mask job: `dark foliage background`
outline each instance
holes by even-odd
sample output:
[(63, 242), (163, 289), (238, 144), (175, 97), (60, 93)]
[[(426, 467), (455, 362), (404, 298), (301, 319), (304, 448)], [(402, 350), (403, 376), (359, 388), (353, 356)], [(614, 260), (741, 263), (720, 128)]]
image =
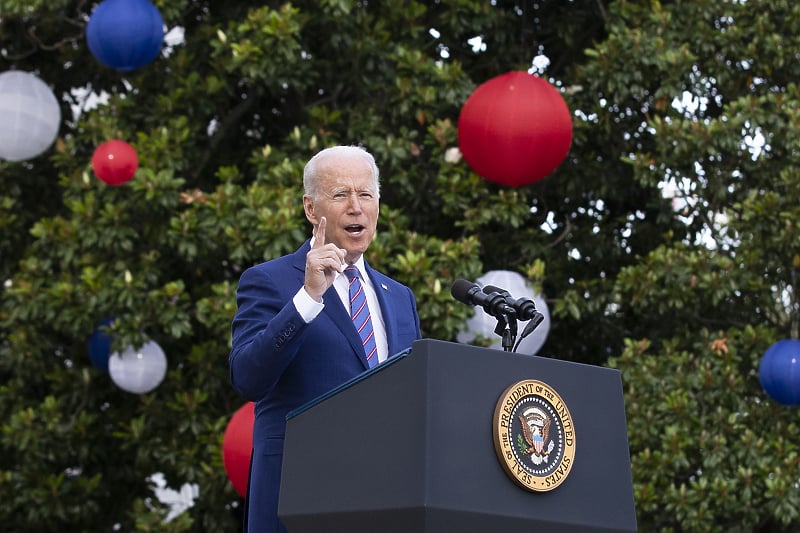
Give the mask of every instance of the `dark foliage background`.
[[(0, 68), (33, 71), (60, 97), (64, 119), (55, 147), (27, 163), (0, 163), (0, 482), (0, 519), (12, 531), (234, 531), (240, 524), (241, 502), (225, 476), (219, 447), (227, 420), (242, 403), (229, 388), (226, 363), (236, 284), (243, 267), (294, 250), (310, 232), (302, 216), (300, 176), (303, 164), (317, 150), (332, 143), (362, 144), (375, 154), (383, 173), (381, 225), (368, 260), (416, 290), (425, 337), (453, 340), (471, 311), (449, 295), (451, 281), (499, 269), (520, 272), (547, 298), (553, 325), (541, 354), (615, 368), (623, 372), (639, 526), (642, 531), (791, 531), (798, 527), (798, 432), (793, 411), (769, 400), (758, 385), (757, 362), (772, 341), (798, 335), (795, 270), (800, 263), (798, 102), (800, 6), (790, 1), (513, 1), (359, 2), (348, 0), (273, 2), (155, 1), (168, 29), (179, 35), (152, 64), (126, 75), (101, 66), (89, 52), (83, 33), (94, 3), (83, 0), (0, 0)], [(506, 71), (530, 69), (558, 86), (573, 114), (573, 143), (569, 156), (551, 176), (531, 186), (512, 189), (490, 183), (444, 155), (456, 146), (459, 108), (477, 85)], [(169, 374), (156, 392), (138, 397), (121, 391), (87, 359), (86, 340), (99, 320), (114, 315), (114, 350), (154, 338), (168, 354)], [(110, 188), (94, 177), (88, 164), (95, 146), (113, 137), (134, 145), (141, 161), (136, 178), (124, 187)], [(147, 477), (161, 471), (170, 487), (196, 483), (200, 494), (193, 507), (168, 523)], [(79, 88), (104, 97), (91, 106)], [(550, 60), (542, 69), (531, 65), (537, 55)]]

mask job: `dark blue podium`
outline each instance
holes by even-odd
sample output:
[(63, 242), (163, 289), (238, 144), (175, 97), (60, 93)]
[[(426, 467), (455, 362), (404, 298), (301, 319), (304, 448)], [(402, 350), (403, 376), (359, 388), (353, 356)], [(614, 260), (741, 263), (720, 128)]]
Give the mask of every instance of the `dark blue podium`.
[[(428, 339), (415, 342), (411, 350), (396, 356), (289, 415), (285, 443), (279, 514), (290, 533), (314, 532), (381, 533), (541, 531), (576, 532), (629, 532), (637, 530), (621, 377), (617, 370)], [(502, 461), (493, 429), (503, 392), (522, 380), (537, 380), (556, 390), (570, 413), (570, 429), (574, 429), (574, 447), (569, 472), (555, 489), (543, 492), (528, 490), (512, 478)]]

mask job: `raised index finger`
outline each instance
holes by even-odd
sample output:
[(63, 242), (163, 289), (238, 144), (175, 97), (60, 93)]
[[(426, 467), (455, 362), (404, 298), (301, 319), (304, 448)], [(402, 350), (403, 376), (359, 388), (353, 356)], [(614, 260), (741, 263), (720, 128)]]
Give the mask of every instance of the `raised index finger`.
[(315, 233), (315, 239), (314, 248), (320, 248), (324, 246), (326, 242), (325, 240), (326, 224), (327, 224), (326, 217), (321, 217)]

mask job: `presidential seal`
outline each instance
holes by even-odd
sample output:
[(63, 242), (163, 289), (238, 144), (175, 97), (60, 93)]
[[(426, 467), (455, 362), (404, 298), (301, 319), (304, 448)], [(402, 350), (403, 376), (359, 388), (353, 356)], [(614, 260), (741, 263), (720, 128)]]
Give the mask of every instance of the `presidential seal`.
[(545, 492), (555, 489), (567, 478), (574, 463), (575, 447), (575, 432), (569, 409), (557, 392), (545, 383), (535, 380), (525, 380), (513, 384), (504, 391), (497, 402), (493, 419), (493, 432), (495, 448), (499, 460), (506, 473), (520, 486), (533, 492)]

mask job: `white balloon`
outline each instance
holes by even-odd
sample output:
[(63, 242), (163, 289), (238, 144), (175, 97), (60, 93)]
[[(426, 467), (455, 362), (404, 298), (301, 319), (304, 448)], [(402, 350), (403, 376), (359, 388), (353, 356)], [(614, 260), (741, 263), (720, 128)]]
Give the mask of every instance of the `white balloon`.
[(128, 392), (139, 394), (145, 394), (155, 389), (164, 379), (167, 369), (167, 359), (162, 349), (155, 341), (148, 341), (137, 350), (133, 345), (129, 345), (122, 353), (114, 352), (109, 358), (109, 373), (112, 380), (118, 387)]
[(15, 162), (34, 158), (49, 148), (56, 138), (61, 123), (61, 111), (57, 100), (51, 89), (35, 75), (22, 71), (13, 70), (0, 73), (0, 159)]
[[(544, 319), (533, 332), (521, 341), (516, 353), (533, 355), (537, 354), (545, 342), (550, 328), (550, 319), (549, 310), (545, 300), (541, 295), (534, 294), (534, 290), (527, 282), (523, 276), (516, 272), (503, 270), (488, 272), (475, 281), (481, 288), (490, 285), (507, 290), (514, 299), (527, 298), (533, 300), (537, 311), (543, 315)], [(481, 307), (476, 307), (474, 316), (468, 319), (464, 330), (458, 333), (457, 340), (462, 343), (472, 343), (479, 337), (495, 339), (489, 347), (502, 350), (502, 338), (494, 332), (497, 325), (497, 319), (484, 312)], [(528, 322), (518, 322), (518, 340)]]

